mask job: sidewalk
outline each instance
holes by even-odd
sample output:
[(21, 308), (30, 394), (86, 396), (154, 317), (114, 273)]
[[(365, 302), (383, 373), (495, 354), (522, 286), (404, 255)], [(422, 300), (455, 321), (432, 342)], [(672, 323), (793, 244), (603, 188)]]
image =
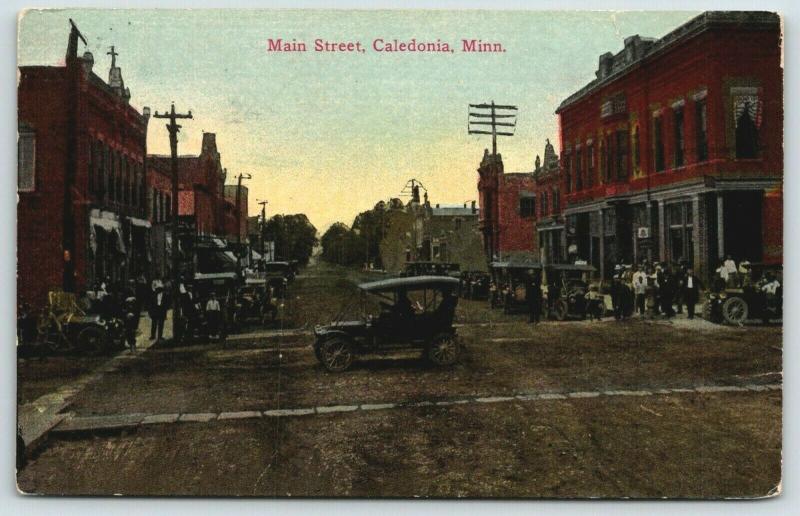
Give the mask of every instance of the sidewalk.
[[(127, 349), (121, 351), (90, 373), (80, 376), (75, 380), (62, 386), (55, 391), (41, 396), (34, 401), (17, 406), (17, 423), (21, 430), (26, 447), (29, 450), (39, 444), (45, 436), (69, 414), (63, 412), (70, 406), (72, 398), (80, 392), (91, 383), (100, 379), (107, 373), (112, 372), (119, 368), (125, 361), (137, 358), (139, 354), (147, 350), (155, 341), (149, 340), (151, 321), (147, 314), (143, 314), (140, 320), (136, 354), (132, 353)], [(167, 339), (172, 337), (172, 312), (168, 311), (163, 337)]]

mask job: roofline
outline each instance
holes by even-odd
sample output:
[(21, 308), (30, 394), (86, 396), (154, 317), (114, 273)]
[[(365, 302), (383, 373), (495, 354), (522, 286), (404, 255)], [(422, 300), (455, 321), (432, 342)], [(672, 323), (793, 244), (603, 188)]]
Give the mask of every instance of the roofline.
[(602, 79), (594, 79), (560, 103), (555, 113), (559, 114), (563, 111), (602, 87), (614, 82), (631, 72), (640, 65), (657, 57), (679, 44), (683, 43), (695, 37), (712, 28), (741, 26), (746, 24), (745, 28), (752, 30), (762, 30), (780, 27), (780, 18), (776, 13), (764, 11), (705, 11), (654, 42), (645, 54), (622, 68)]

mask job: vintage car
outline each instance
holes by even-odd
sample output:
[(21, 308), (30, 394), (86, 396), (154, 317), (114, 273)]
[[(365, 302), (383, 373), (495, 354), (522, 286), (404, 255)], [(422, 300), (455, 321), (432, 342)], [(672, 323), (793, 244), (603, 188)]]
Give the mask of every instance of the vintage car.
[(262, 325), (274, 322), (279, 311), (273, 295), (273, 289), (268, 284), (266, 279), (258, 278), (247, 278), (244, 285), (240, 286), (237, 291), (233, 306), (232, 317), (232, 325), (235, 329), (248, 322), (255, 322)]
[(90, 354), (99, 354), (122, 348), (124, 344), (124, 331), (122, 321), (116, 318), (105, 318), (98, 314), (88, 313), (78, 306), (75, 294), (61, 291), (50, 291), (48, 295), (48, 306), (44, 308), (36, 323), (36, 337), (35, 344), (53, 352), (58, 351), (71, 351), (76, 350)]
[(542, 264), (527, 258), (517, 258), (505, 261), (496, 261), (489, 264), (489, 273), (491, 277), (491, 283), (489, 297), (493, 307), (502, 307), (505, 313), (529, 312), (528, 301), (530, 297), (527, 290), (535, 281), (541, 285)]
[[(339, 372), (348, 369), (358, 355), (371, 354), (384, 354), (395, 351), (418, 349), (424, 351), (424, 356), (437, 365), (444, 366), (454, 364), (460, 356), (461, 348), (453, 323), (455, 309), (458, 301), (457, 291), (460, 280), (443, 276), (417, 276), (386, 279), (358, 285), (362, 292), (360, 301), (361, 317), (357, 320), (336, 320), (327, 326), (316, 326), (314, 350), (319, 361), (328, 371)], [(370, 303), (378, 314), (370, 314)]]
[[(760, 320), (765, 324), (773, 320), (782, 320), (782, 288), (783, 278), (781, 265), (750, 264), (750, 273), (742, 275), (737, 275), (732, 285), (709, 289), (703, 307), (703, 315), (705, 319), (714, 322), (740, 325), (749, 320)], [(773, 293), (767, 285), (773, 279), (778, 281)]]
[(551, 264), (544, 267), (544, 280), (543, 284), (546, 291), (546, 298), (544, 303), (548, 315), (560, 321), (570, 318), (584, 318), (590, 314), (598, 318), (604, 315), (604, 297), (598, 294), (596, 299), (591, 302), (586, 297), (589, 287), (589, 279), (596, 272), (596, 268), (590, 265), (582, 264)]

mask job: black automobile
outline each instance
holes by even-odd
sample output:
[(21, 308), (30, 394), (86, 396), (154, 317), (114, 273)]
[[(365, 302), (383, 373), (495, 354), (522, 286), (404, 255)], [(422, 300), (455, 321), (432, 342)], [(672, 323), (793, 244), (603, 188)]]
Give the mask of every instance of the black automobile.
[(247, 278), (244, 285), (240, 286), (237, 290), (233, 307), (232, 320), (233, 327), (237, 328), (248, 322), (255, 322), (262, 325), (274, 322), (279, 311), (273, 295), (273, 289), (268, 284), (266, 279), (252, 278)]
[(506, 261), (496, 261), (489, 264), (491, 283), (494, 287), (489, 289), (489, 297), (493, 307), (502, 307), (505, 313), (517, 313), (522, 312), (526, 313), (530, 310), (528, 289), (537, 282), (541, 284), (542, 264), (527, 258), (519, 258)]
[(546, 296), (545, 306), (549, 316), (561, 321), (571, 318), (585, 319), (591, 309), (594, 317), (599, 318), (603, 316), (605, 303), (603, 295), (598, 294), (590, 301), (587, 297), (590, 276), (596, 272), (596, 268), (590, 265), (582, 264), (551, 264), (544, 267), (544, 281)]
[(455, 309), (457, 305), (459, 280), (445, 276), (414, 276), (388, 279), (361, 284), (360, 317), (356, 320), (337, 320), (328, 325), (315, 327), (315, 353), (319, 361), (330, 372), (340, 372), (349, 368), (357, 356), (367, 354), (384, 354), (395, 351), (422, 350), (427, 358), (436, 365), (444, 366), (454, 364), (460, 356), (461, 348), (453, 323)]
[(783, 306), (782, 293), (782, 265), (751, 264), (747, 274), (738, 273), (731, 286), (722, 285), (718, 288), (711, 288), (707, 294), (703, 308), (704, 318), (713, 322), (740, 325), (749, 320), (760, 320), (765, 324), (771, 321), (782, 320), (782, 310)]

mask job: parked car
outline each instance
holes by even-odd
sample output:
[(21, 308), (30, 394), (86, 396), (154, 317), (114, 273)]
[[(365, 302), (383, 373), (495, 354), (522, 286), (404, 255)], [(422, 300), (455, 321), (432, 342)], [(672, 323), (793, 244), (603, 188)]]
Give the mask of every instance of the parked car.
[(78, 306), (75, 294), (61, 291), (50, 291), (48, 295), (48, 305), (43, 309), (36, 322), (36, 333), (35, 344), (51, 352), (76, 350), (90, 354), (100, 354), (124, 347), (124, 330), (122, 321), (116, 318), (105, 318), (98, 314), (87, 313)]
[[(782, 265), (751, 264), (749, 274), (737, 278), (738, 285), (721, 287), (716, 289), (711, 289), (707, 292), (703, 310), (704, 319), (714, 322), (740, 325), (749, 319), (761, 320), (765, 324), (772, 320), (782, 320)], [(776, 279), (780, 284), (774, 293), (766, 292), (764, 286), (772, 279)]]
[[(457, 291), (460, 280), (444, 276), (417, 276), (387, 279), (361, 284), (361, 317), (356, 320), (337, 320), (326, 326), (317, 326), (314, 331), (316, 339), (314, 346), (315, 354), (320, 362), (328, 371), (339, 372), (348, 369), (359, 355), (390, 352), (399, 350), (420, 349), (432, 363), (442, 366), (451, 365), (458, 360), (462, 349), (453, 324), (454, 313), (458, 300)], [(379, 301), (376, 307), (378, 314), (370, 313), (367, 296), (373, 296)]]
[(595, 303), (588, 303), (586, 297), (589, 287), (590, 277), (596, 272), (596, 268), (590, 265), (572, 264), (551, 264), (544, 267), (544, 274), (546, 295), (544, 305), (549, 316), (561, 321), (571, 318), (578, 318), (583, 319), (587, 317), (589, 308), (597, 311), (593, 314), (597, 317), (602, 317), (605, 313), (600, 313), (604, 306), (604, 301), (601, 295)]
[(505, 313), (529, 312), (528, 304), (529, 296), (527, 290), (537, 279), (541, 285), (542, 265), (535, 261), (523, 258), (504, 261), (497, 261), (490, 263), (489, 267), (493, 289), (490, 285), (489, 297), (493, 307), (502, 307)]
[(268, 284), (266, 279), (248, 278), (243, 286), (240, 286), (237, 290), (232, 313), (232, 324), (235, 329), (248, 322), (255, 322), (262, 325), (274, 322), (277, 318), (278, 308), (273, 295), (273, 289)]

